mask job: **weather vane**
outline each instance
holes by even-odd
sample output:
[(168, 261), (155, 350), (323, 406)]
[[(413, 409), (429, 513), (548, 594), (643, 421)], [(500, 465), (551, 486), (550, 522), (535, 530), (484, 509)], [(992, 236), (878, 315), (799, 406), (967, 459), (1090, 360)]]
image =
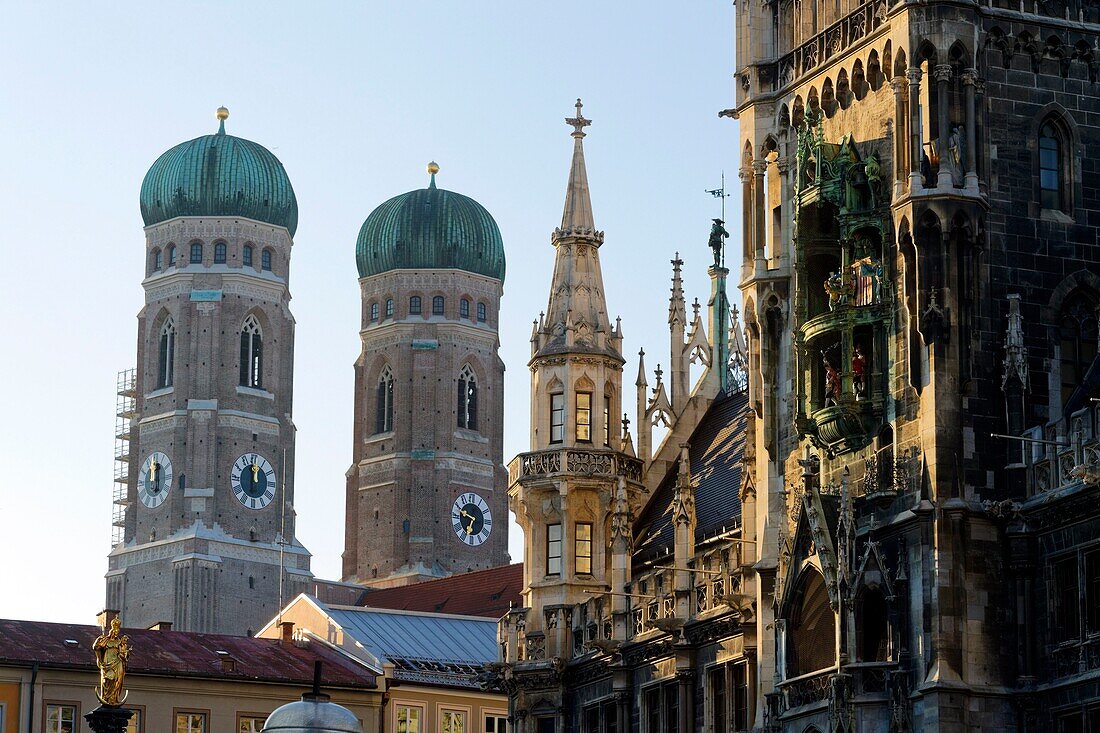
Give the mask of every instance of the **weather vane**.
[(719, 188), (710, 190), (705, 190), (705, 193), (712, 195), (712, 197), (721, 199), (721, 219), (725, 222), (725, 199), (731, 196), (725, 192), (724, 171), (722, 171), (721, 178), (721, 185)]

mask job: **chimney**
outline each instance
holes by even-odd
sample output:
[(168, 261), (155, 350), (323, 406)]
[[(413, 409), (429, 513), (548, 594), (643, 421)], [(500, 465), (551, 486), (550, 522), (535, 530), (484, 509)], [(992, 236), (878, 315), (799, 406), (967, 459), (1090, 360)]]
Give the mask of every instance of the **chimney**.
[(167, 621), (160, 621), (150, 626), (148, 630), (165, 631), (171, 631), (173, 626), (173, 622)]
[(108, 628), (114, 619), (119, 617), (119, 611), (111, 609), (103, 609), (97, 616), (97, 622), (101, 628), (106, 629)]
[(286, 644), (289, 644), (293, 642), (293, 633), (295, 624), (291, 621), (283, 621), (279, 623), (281, 630), (281, 641)]

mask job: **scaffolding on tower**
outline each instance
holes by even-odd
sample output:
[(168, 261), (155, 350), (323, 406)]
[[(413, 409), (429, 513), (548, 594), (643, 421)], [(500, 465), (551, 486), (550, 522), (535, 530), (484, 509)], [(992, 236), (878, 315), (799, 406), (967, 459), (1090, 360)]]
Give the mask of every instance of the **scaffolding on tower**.
[(124, 540), (126, 513), (128, 505), (128, 489), (130, 469), (130, 441), (132, 422), (136, 407), (136, 369), (132, 368), (117, 372), (116, 395), (114, 470), (112, 520), (112, 548)]

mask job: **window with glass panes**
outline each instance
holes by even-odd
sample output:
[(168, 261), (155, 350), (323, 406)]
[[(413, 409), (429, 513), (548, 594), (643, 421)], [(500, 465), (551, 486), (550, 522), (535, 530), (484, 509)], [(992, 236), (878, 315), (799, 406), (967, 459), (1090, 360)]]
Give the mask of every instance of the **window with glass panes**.
[(432, 315), (444, 315), (444, 308), (445, 302), (443, 296), (434, 296), (432, 302)]
[(124, 733), (144, 733), (143, 721), (144, 709), (136, 708), (130, 708), (132, 712), (131, 717), (128, 722)]
[(1062, 209), (1062, 175), (1061, 140), (1053, 125), (1048, 123), (1041, 127), (1039, 141), (1039, 163), (1041, 202), (1042, 208), (1054, 210)]
[(502, 714), (486, 714), (484, 720), (484, 733), (508, 733), (507, 717)]
[(661, 692), (659, 687), (652, 687), (647, 689), (644, 695), (645, 703), (645, 715), (646, 727), (644, 733), (662, 733), (661, 718)]
[(547, 575), (561, 575), (562, 550), (562, 524), (550, 524), (547, 528)]
[(394, 299), (387, 299), (385, 309), (385, 317), (391, 320), (394, 316)]
[(1078, 569), (1078, 557), (1074, 555), (1053, 563), (1051, 571), (1051, 580), (1052, 602), (1054, 614), (1054, 639), (1056, 643), (1080, 639), (1080, 609)]
[(215, 243), (214, 256), (214, 264), (225, 264), (227, 259), (227, 248), (226, 244), (222, 242)]
[(605, 446), (610, 446), (611, 428), (611, 397), (606, 395), (604, 397), (603, 422), (603, 442)]
[(716, 731), (726, 731), (728, 713), (727, 706), (726, 681), (726, 666), (719, 666), (708, 671), (709, 714), (712, 730)]
[(580, 442), (591, 442), (591, 419), (592, 397), (591, 393), (583, 392), (576, 393), (576, 440)]
[(195, 264), (201, 264), (203, 259), (203, 244), (195, 242), (190, 245), (190, 263)]
[(487, 308), (485, 303), (479, 302), (477, 305), (476, 310), (477, 318), (478, 322), (485, 322), (487, 319)]
[(470, 314), (470, 301), (464, 298), (460, 300), (460, 318), (469, 318)]
[(668, 733), (680, 733), (679, 728), (679, 692), (677, 683), (672, 683), (664, 685), (663, 689), (665, 701), (665, 708), (664, 712), (665, 724), (664, 730)]
[(592, 531), (593, 525), (590, 523), (577, 523), (575, 526), (575, 557), (576, 573), (581, 574), (591, 574), (592, 570)]
[(264, 249), (261, 254), (261, 269), (267, 271), (272, 270), (272, 259), (273, 257), (271, 249)]
[(243, 248), (242, 259), (242, 264), (249, 267), (253, 266), (253, 257), (254, 249), (251, 245), (247, 245)]
[(240, 716), (238, 723), (238, 733), (261, 733), (265, 723), (266, 718), (258, 716)]
[(1098, 332), (1097, 305), (1086, 291), (1078, 291), (1068, 299), (1062, 308), (1060, 330), (1060, 361), (1062, 405), (1066, 405), (1073, 394), (1084, 381), (1085, 375), (1096, 357), (1098, 349)]
[(440, 733), (466, 733), (466, 712), (455, 710), (442, 710), (440, 714)]
[(409, 313), (412, 315), (420, 315), (422, 311), (422, 300), (420, 296), (411, 296), (409, 303)]
[(180, 712), (175, 715), (176, 720), (175, 733), (207, 733), (207, 717), (206, 713), (187, 712)]
[(561, 443), (564, 439), (565, 413), (564, 404), (564, 394), (559, 393), (550, 395), (550, 443)]
[(424, 715), (422, 707), (403, 705), (397, 705), (395, 709), (396, 733), (424, 733), (423, 728), (423, 719)]
[(76, 729), (76, 707), (72, 705), (46, 704), (46, 710), (45, 733), (75, 733)]

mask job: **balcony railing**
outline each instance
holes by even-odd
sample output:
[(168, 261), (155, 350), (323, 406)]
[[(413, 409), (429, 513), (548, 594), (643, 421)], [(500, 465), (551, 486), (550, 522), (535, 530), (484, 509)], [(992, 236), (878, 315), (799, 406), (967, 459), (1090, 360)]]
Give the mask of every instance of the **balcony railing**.
[(775, 65), (776, 90), (787, 86), (803, 75), (810, 72), (833, 57), (842, 53), (851, 45), (878, 28), (885, 19), (886, 3), (881, 0), (873, 0), (862, 5), (845, 17), (829, 26), (790, 52), (779, 58)]
[(831, 668), (780, 682), (778, 686), (782, 696), (782, 702), (781, 706), (784, 711), (810, 704), (819, 703), (828, 700), (831, 689), (831, 680), (835, 673), (835, 669)]
[(589, 476), (614, 476), (623, 475), (630, 481), (641, 482), (643, 461), (615, 451), (574, 448), (560, 448), (520, 454), (509, 465), (509, 483), (513, 484), (524, 478), (537, 477), (551, 477), (560, 475)]

